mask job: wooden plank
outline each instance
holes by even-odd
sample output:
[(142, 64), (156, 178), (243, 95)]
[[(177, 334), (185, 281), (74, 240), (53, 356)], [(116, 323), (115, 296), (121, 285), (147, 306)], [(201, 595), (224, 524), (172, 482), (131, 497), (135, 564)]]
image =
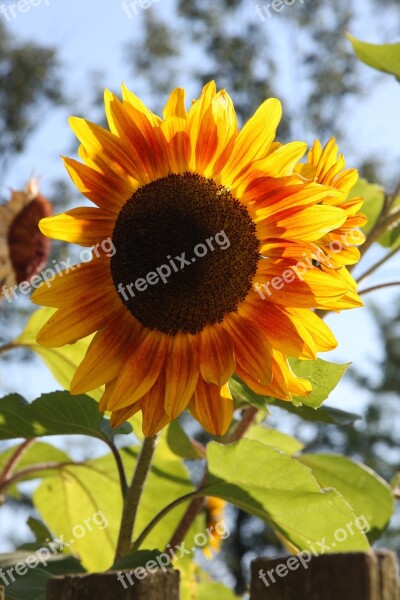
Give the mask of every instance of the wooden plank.
[(251, 567), (251, 593), (250, 600), (384, 600), (399, 600), (399, 587), (396, 556), (393, 552), (386, 550), (368, 553), (351, 553), (329, 554), (313, 557), (306, 552), (288, 557), (278, 558), (264, 558), (253, 560)]
[(168, 568), (166, 572), (159, 571), (148, 573), (142, 580), (135, 577), (133, 571), (126, 570), (122, 571), (116, 571), (100, 574), (87, 574), (71, 576), (60, 576), (52, 578), (49, 582), (47, 588), (47, 600), (179, 600), (179, 572)]

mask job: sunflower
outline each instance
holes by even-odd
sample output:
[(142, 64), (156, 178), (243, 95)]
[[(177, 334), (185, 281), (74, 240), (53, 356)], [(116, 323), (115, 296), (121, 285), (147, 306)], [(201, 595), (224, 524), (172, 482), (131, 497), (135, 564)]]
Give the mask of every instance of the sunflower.
[(9, 292), (22, 282), (28, 282), (43, 269), (47, 262), (50, 251), (50, 240), (41, 233), (38, 227), (38, 223), (42, 218), (47, 217), (51, 214), (51, 207), (49, 203), (39, 192), (37, 179), (31, 178), (28, 182), (24, 191), (12, 191), (10, 201), (0, 206), (0, 289), (0, 302), (6, 295), (8, 299), (12, 298)]
[(50, 237), (96, 248), (92, 260), (56, 277), (50, 289), (44, 285), (33, 293), (34, 302), (58, 309), (39, 333), (38, 342), (49, 347), (58, 347), (97, 332), (71, 382), (72, 394), (84, 393), (106, 384), (99, 410), (112, 412), (112, 425), (117, 426), (141, 409), (145, 436), (152, 436), (187, 408), (208, 432), (218, 435), (227, 432), (234, 408), (227, 381), (236, 372), (254, 392), (288, 400), (310, 394), (310, 381), (295, 377), (288, 364), (287, 356), (309, 359), (336, 346), (334, 335), (311, 309), (360, 306), (359, 296), (341, 302), (353, 290), (349, 282), (306, 261), (299, 263), (322, 237), (342, 226), (348, 217), (346, 210), (330, 202), (343, 197), (341, 189), (305, 178), (294, 169), (307, 150), (302, 141), (281, 145), (273, 141), (282, 111), (277, 99), (267, 99), (239, 132), (233, 103), (224, 89), (217, 93), (214, 82), (209, 82), (187, 112), (183, 88), (172, 91), (160, 119), (123, 85), (122, 101), (106, 90), (105, 101), (109, 131), (78, 117), (69, 121), (81, 144), (78, 154), (84, 163), (65, 157), (65, 165), (75, 185), (97, 207), (77, 208), (41, 222), (41, 231)]
[(342, 304), (349, 300), (353, 302), (357, 300), (357, 284), (344, 266), (356, 264), (360, 258), (360, 252), (357, 247), (365, 242), (365, 236), (360, 229), (367, 221), (366, 216), (359, 212), (363, 203), (363, 199), (359, 197), (348, 197), (358, 180), (358, 173), (356, 169), (345, 169), (345, 161), (343, 155), (338, 153), (338, 148), (335, 138), (331, 138), (324, 147), (316, 139), (307, 156), (307, 163), (298, 165), (296, 170), (311, 181), (315, 181), (333, 187), (341, 192), (341, 196), (336, 196), (323, 202), (339, 207), (346, 211), (347, 215), (346, 221), (338, 228), (331, 231), (323, 236), (317, 241), (319, 252), (318, 257), (322, 270), (331, 272), (336, 271), (335, 275), (340, 278), (344, 278), (352, 290), (342, 298)]

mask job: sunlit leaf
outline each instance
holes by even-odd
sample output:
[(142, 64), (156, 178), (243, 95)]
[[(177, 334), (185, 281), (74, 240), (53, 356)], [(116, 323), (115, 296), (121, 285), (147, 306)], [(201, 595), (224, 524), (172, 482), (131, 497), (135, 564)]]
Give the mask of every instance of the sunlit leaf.
[(302, 450), (303, 444), (293, 437), (289, 435), (272, 428), (261, 425), (252, 425), (247, 432), (245, 436), (248, 439), (257, 440), (262, 442), (267, 445), (292, 455)]
[(382, 210), (384, 199), (384, 189), (379, 185), (375, 183), (369, 183), (365, 178), (359, 178), (357, 182), (350, 192), (351, 197), (360, 197), (364, 199), (361, 212), (366, 215), (368, 220), (364, 227), (362, 228), (363, 232), (367, 234), (373, 227)]
[[(345, 500), (337, 491), (332, 489), (322, 490), (310, 470), (290, 456), (254, 440), (243, 440), (225, 447), (215, 442), (208, 445), (208, 457), (210, 478), (202, 493), (219, 497), (256, 516), (267, 522), (295, 548), (311, 550), (314, 543), (324, 539), (328, 545), (334, 544), (336, 531), (353, 522), (357, 516)], [(354, 551), (368, 551), (369, 545), (366, 536), (355, 527), (354, 532), (340, 543), (336, 543), (335, 551), (343, 552)]]
[(348, 33), (347, 36), (351, 43), (355, 53), (360, 60), (374, 69), (393, 75), (398, 79), (400, 79), (400, 43), (380, 44), (373, 44), (361, 41)]
[[(100, 458), (88, 461), (80, 466), (68, 466), (58, 471), (52, 479), (46, 479), (34, 494), (34, 502), (44, 522), (58, 536), (63, 535), (65, 540), (76, 540), (67, 550), (78, 554), (84, 566), (91, 571), (108, 569), (113, 563), (122, 510), (122, 498), (118, 473), (113, 456), (109, 454)], [(178, 497), (194, 491), (186, 467), (178, 460), (164, 460), (162, 454), (159, 458), (156, 454), (142, 497), (136, 523), (136, 534), (140, 533), (155, 515)], [(185, 506), (180, 506), (165, 517), (147, 538), (143, 548), (165, 547), (174, 532), (177, 522), (185, 510)], [(77, 539), (74, 535), (74, 526), (84, 525), (84, 520), (99, 512), (103, 514), (109, 524), (104, 529), (93, 527), (92, 531)], [(124, 448), (121, 453), (126, 471), (130, 479), (135, 466), (139, 448)]]
[(307, 379), (312, 383), (312, 390), (309, 396), (296, 398), (298, 403), (313, 408), (319, 408), (328, 397), (331, 392), (337, 385), (349, 367), (351, 363), (341, 364), (332, 363), (321, 359), (311, 360), (303, 360), (291, 358), (289, 362), (294, 373), (299, 377)]
[(389, 521), (393, 513), (394, 505), (393, 495), (390, 486), (374, 472), (364, 465), (358, 464), (344, 456), (328, 454), (306, 454), (298, 457), (299, 461), (310, 468), (322, 487), (334, 487), (348, 502), (353, 509), (357, 516), (363, 516), (367, 522), (369, 531), (367, 535), (371, 542), (379, 538)]

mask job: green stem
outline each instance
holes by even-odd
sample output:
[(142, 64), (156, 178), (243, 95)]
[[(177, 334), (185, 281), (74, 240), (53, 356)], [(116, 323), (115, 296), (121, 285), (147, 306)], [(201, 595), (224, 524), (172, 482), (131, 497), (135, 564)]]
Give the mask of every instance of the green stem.
[(143, 542), (156, 525), (161, 521), (163, 517), (176, 507), (185, 502), (189, 500), (195, 500), (199, 499), (199, 490), (195, 490), (195, 491), (178, 498), (168, 505), (157, 514), (141, 533), (135, 541), (133, 545), (133, 550), (139, 549)]
[(104, 439), (104, 440), (110, 448), (115, 460), (119, 475), (122, 496), (125, 497), (128, 488), (127, 481), (122, 459), (120, 453), (118, 449), (115, 445), (112, 440)]
[(131, 485), (127, 489), (124, 499), (124, 504), (115, 558), (115, 562), (129, 553), (131, 549), (134, 527), (140, 500), (150, 468), (157, 442), (157, 436), (145, 438), (137, 462)]

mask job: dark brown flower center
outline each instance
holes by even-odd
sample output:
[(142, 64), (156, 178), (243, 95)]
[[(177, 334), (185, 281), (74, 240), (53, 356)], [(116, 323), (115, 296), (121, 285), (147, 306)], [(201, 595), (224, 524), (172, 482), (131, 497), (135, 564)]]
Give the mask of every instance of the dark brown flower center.
[(50, 248), (51, 240), (43, 235), (39, 230), (38, 223), (42, 218), (50, 216), (51, 212), (51, 206), (45, 198), (38, 196), (26, 205), (15, 218), (10, 227), (8, 234), (8, 242), (10, 259), (15, 275), (18, 284), (24, 281), (29, 281), (35, 275), (39, 273), (41, 269), (45, 267), (50, 253)]
[(188, 172), (180, 175), (174, 174), (156, 180), (138, 189), (123, 207), (117, 218), (112, 237), (116, 252), (111, 259), (111, 270), (114, 283), (122, 301), (133, 315), (145, 326), (171, 335), (181, 332), (194, 334), (202, 330), (206, 325), (221, 322), (227, 313), (234, 311), (250, 290), (259, 257), (259, 242), (256, 236), (256, 228), (245, 207), (231, 195), (229, 191), (212, 180)]

